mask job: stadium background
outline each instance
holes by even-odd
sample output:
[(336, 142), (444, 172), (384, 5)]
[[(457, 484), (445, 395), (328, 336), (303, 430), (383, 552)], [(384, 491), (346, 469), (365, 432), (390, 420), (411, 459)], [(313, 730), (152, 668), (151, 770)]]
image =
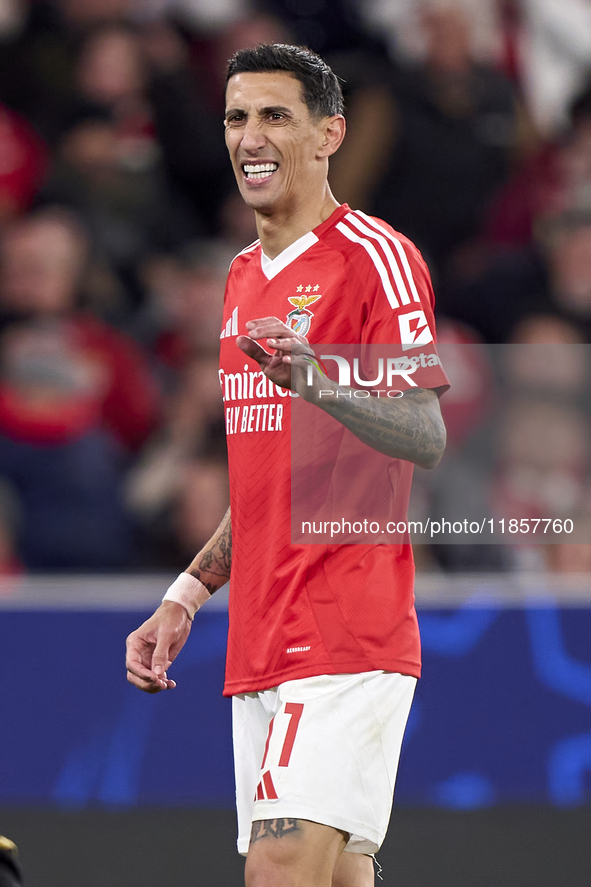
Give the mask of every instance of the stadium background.
[[(162, 590), (216, 526), (227, 505), (223, 419), (215, 374), (224, 275), (231, 256), (254, 238), (253, 219), (235, 193), (222, 139), (223, 63), (236, 48), (266, 40), (303, 42), (325, 55), (345, 82), (349, 136), (330, 173), (336, 197), (382, 217), (416, 241), (430, 265), (437, 290), (441, 340), (465, 345), (446, 408), (451, 447), (435, 481), (418, 472), (416, 510), (461, 509), (474, 486), (465, 451), (484, 429), (494, 406), (489, 368), (472, 346), (497, 343), (585, 346), (591, 330), (591, 7), (586, 0), (268, 0), (264, 2), (189, 0), (0, 0), (0, 572), (0, 648), (4, 672), (0, 728), (0, 831), (17, 841), (28, 886), (240, 884), (241, 861), (235, 854), (228, 701), (221, 698), (226, 610), (221, 595), (202, 614), (177, 671), (177, 692), (146, 698), (124, 683), (123, 639), (156, 604)], [(591, 544), (528, 545), (417, 546), (418, 599), (426, 665), (405, 743), (391, 832), (380, 856), (386, 885), (587, 885), (590, 876), (591, 662)], [(479, 494), (507, 516), (573, 518), (587, 526), (591, 516), (588, 404), (589, 357), (585, 348), (558, 378), (550, 371), (540, 393), (518, 367), (491, 478), (479, 481)]]

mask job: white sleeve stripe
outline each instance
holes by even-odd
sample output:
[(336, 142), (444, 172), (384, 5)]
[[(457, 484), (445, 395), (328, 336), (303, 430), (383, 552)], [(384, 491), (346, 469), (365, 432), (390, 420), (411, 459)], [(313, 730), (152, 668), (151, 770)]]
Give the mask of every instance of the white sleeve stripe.
[(360, 237), (342, 222), (338, 222), (336, 226), (349, 240), (360, 244), (365, 249), (372, 260), (380, 276), (385, 293), (392, 309), (399, 308), (399, 303), (392, 286), (385, 266), (374, 244), (365, 238)]
[(400, 257), (414, 300), (420, 303), (421, 301), (407, 257), (403, 247), (399, 240), (381, 226), (370, 217), (361, 211), (357, 211), (359, 215), (363, 217), (367, 222), (371, 226), (394, 243)]
[(382, 235), (387, 232), (378, 233), (371, 229), (357, 218), (353, 213), (349, 213), (344, 217), (359, 230), (373, 238), (379, 242), (383, 250), (389, 265), (400, 297), (400, 301), (404, 304), (409, 304), (411, 300), (406, 287), (399, 268), (398, 263), (386, 238)]

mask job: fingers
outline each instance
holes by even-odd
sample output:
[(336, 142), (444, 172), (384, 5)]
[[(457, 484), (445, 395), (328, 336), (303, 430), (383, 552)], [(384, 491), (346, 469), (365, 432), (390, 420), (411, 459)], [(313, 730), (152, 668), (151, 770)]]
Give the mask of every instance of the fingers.
[(271, 336), (279, 336), (286, 333), (292, 336), (292, 332), (287, 325), (275, 317), (267, 317), (248, 321), (246, 324), (249, 336), (256, 339)]
[[(299, 338), (292, 337), (290, 338), (267, 338), (267, 343), (268, 347), (274, 349), (276, 356), (282, 356), (286, 354), (315, 356), (309, 345), (306, 341), (302, 342)], [(239, 348), (250, 357), (257, 361), (260, 365), (264, 365), (272, 356), (253, 339), (247, 336), (239, 336), (236, 341)]]
[(287, 338), (283, 339), (267, 338), (268, 345), (278, 351), (297, 356), (302, 356), (315, 357), (314, 353), (307, 342), (305, 343), (301, 342), (299, 338)]
[(305, 337), (296, 335), (293, 330), (284, 323), (275, 317), (268, 317), (250, 321), (245, 324), (251, 339), (273, 338), (286, 339), (308, 344)]
[(290, 354), (295, 357), (302, 356), (314, 357), (309, 345), (301, 343), (296, 339), (267, 339), (267, 345), (274, 350), (275, 354), (270, 354), (255, 341), (251, 338), (246, 336), (239, 336), (236, 341), (239, 348), (246, 354), (253, 359), (264, 369), (271, 368), (279, 361), (291, 363)]
[[(287, 364), (297, 363), (294, 358), (298, 356), (314, 356), (306, 338), (295, 334), (287, 325), (275, 317), (267, 317), (246, 322), (246, 326), (249, 336), (237, 336), (237, 345), (246, 354), (257, 362), (269, 376), (277, 369), (277, 362)], [(266, 339), (267, 348), (274, 350), (272, 355), (258, 344), (258, 339)], [(283, 385), (284, 381), (278, 383)]]
[(152, 670), (144, 666), (141, 661), (132, 659), (128, 656), (126, 663), (128, 682), (145, 691), (151, 693), (156, 693), (166, 689), (172, 689), (176, 686), (176, 682), (168, 678), (166, 671), (158, 668)]
[(153, 681), (141, 679), (129, 672), (127, 672), (127, 681), (139, 689), (150, 694), (155, 694), (164, 690), (176, 688), (176, 683), (172, 680), (168, 679), (165, 681)]
[(130, 683), (140, 689), (150, 693), (156, 693), (166, 689), (171, 689), (175, 687), (176, 683), (168, 678), (165, 669), (159, 671), (148, 668), (143, 664), (138, 654), (131, 650), (126, 658), (127, 679)]
[(262, 366), (270, 356), (254, 339), (247, 336), (238, 336), (236, 342), (238, 346), (242, 351)]
[(166, 689), (173, 689), (177, 686), (174, 681), (167, 678), (158, 679), (146, 678), (142, 678), (131, 671), (128, 670), (127, 675), (127, 681), (137, 688), (151, 694), (154, 694)]
[(167, 671), (186, 641), (191, 629), (191, 623), (184, 608), (178, 604), (166, 600), (146, 622), (128, 636), (126, 662), (127, 680), (136, 687), (148, 693), (155, 693), (176, 687), (176, 683), (167, 677)]
[(169, 656), (170, 644), (168, 638), (161, 634), (155, 647), (152, 659), (152, 672), (157, 679), (166, 683), (167, 679), (166, 674), (168, 667), (172, 664), (172, 660)]
[(172, 661), (167, 658), (167, 649), (163, 643), (156, 659), (156, 646), (141, 636), (141, 629), (130, 635), (127, 640), (127, 653), (126, 658), (127, 680), (138, 688), (150, 693), (155, 693), (165, 689), (171, 689), (176, 685), (174, 681), (170, 681), (167, 677), (166, 671)]

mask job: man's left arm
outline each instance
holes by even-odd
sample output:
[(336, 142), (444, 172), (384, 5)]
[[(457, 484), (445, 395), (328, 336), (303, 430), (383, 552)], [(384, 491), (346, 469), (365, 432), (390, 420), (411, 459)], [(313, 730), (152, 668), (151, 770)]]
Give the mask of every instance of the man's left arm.
[[(446, 432), (439, 405), (439, 397), (436, 389), (410, 388), (399, 397), (384, 399), (375, 397), (355, 398), (346, 395), (352, 390), (329, 379), (313, 366), (313, 385), (307, 385), (307, 377), (313, 352), (306, 339), (297, 335), (276, 317), (269, 317), (249, 322), (247, 326), (249, 336), (238, 337), (237, 344), (244, 352), (257, 361), (267, 376), (279, 386), (295, 390), (308, 401), (315, 404), (340, 422), (362, 441), (377, 451), (393, 458), (405, 459), (426, 469), (437, 466), (445, 448)], [(273, 353), (267, 352), (258, 342), (266, 339), (268, 346), (274, 349)]]
[[(345, 426), (357, 437), (375, 450), (393, 458), (404, 459), (423, 468), (434, 468), (439, 462), (443, 454), (446, 442), (446, 431), (440, 409), (437, 389), (408, 388), (400, 397), (392, 399), (369, 397), (361, 399), (346, 396), (345, 388), (323, 378), (322, 385), (328, 381), (328, 387), (323, 391), (334, 390), (337, 396), (320, 398), (305, 397), (311, 402), (315, 403)], [(345, 395), (338, 398), (339, 391)]]

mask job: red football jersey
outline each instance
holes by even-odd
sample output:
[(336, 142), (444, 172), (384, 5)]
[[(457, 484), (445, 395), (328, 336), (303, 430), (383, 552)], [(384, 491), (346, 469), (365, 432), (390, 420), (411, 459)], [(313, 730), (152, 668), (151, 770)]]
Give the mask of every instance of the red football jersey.
[[(420, 676), (420, 645), (413, 593), (414, 568), (411, 545), (291, 545), (291, 392), (274, 385), (236, 345), (236, 336), (246, 334), (246, 321), (274, 315), (308, 338), (311, 343), (404, 343), (409, 350), (434, 341), (433, 293), (427, 268), (415, 245), (385, 224), (343, 205), (337, 208), (330, 218), (269, 261), (256, 241), (233, 261), (227, 282), (220, 356), (220, 380), (224, 402), (228, 448), (233, 542), (225, 696), (270, 688), (285, 681), (320, 674), (351, 673), (380, 669)], [(417, 387), (432, 388), (448, 385), (442, 366), (420, 367), (413, 377)], [(412, 463), (392, 459), (394, 474), (411, 477)]]

